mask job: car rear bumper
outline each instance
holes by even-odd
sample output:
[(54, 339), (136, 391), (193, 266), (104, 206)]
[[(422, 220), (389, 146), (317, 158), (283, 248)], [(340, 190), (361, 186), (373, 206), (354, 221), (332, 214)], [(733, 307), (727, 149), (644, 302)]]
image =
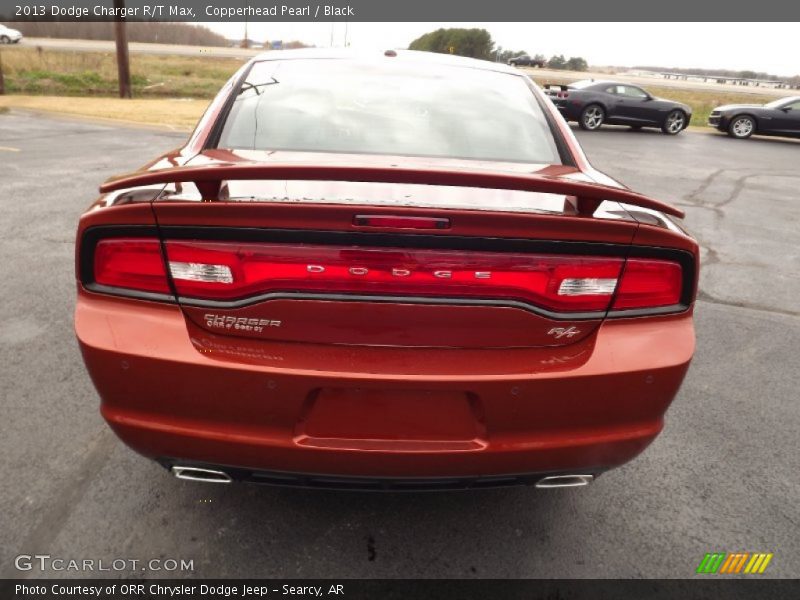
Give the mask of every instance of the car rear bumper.
[(222, 465), (256, 472), (378, 478), (451, 478), (473, 480), (497, 475), (600, 472), (631, 460), (661, 431), (664, 414), (682, 382), (695, 348), (691, 314), (605, 323), (592, 338), (560, 348), (488, 350), (369, 348), (257, 342), (209, 334), (188, 324), (177, 306), (107, 298), (81, 291), (74, 324), (85, 361), (100, 396), (102, 415), (122, 440), (139, 453), (168, 464)]
[(241, 482), (263, 485), (315, 489), (330, 489), (354, 491), (400, 491), (411, 492), (480, 489), (522, 486), (555, 487), (573, 487), (587, 485), (602, 473), (604, 469), (594, 469), (590, 472), (572, 473), (522, 473), (491, 475), (431, 476), (425, 477), (355, 476), (261, 470), (159, 457), (158, 462), (178, 478), (198, 481), (222, 483)]
[(562, 99), (552, 100), (563, 117), (569, 121), (577, 121), (580, 117), (581, 107), (577, 107), (572, 103)]

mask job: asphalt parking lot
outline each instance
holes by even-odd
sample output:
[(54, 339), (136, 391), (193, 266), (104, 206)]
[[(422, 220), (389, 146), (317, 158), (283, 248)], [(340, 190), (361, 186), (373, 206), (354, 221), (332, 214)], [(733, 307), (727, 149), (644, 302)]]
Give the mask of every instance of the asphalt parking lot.
[[(798, 358), (800, 343), (800, 143), (775, 139), (732, 140), (722, 135), (687, 132), (675, 137), (611, 128), (578, 136), (594, 164), (637, 190), (686, 208), (686, 226), (704, 245), (701, 293), (696, 311), (698, 346), (694, 364), (669, 414), (665, 431), (639, 459), (600, 478), (592, 487), (572, 490), (514, 489), (424, 494), (365, 494), (197, 484), (179, 481), (122, 445), (99, 418), (96, 394), (84, 369), (72, 331), (74, 234), (77, 220), (105, 177), (131, 169), (181, 142), (183, 135), (12, 113), (0, 116), (0, 218), (3, 228), (0, 297), (0, 506), (0, 577), (19, 577), (14, 556), (41, 553), (76, 559), (191, 559), (195, 571), (167, 575), (211, 577), (668, 577), (691, 577), (706, 551), (774, 552), (767, 576), (790, 577), (800, 574), (800, 444), (800, 372)], [(167, 573), (119, 572), (110, 576), (159, 576)], [(33, 571), (28, 576), (58, 576), (66, 573)]]

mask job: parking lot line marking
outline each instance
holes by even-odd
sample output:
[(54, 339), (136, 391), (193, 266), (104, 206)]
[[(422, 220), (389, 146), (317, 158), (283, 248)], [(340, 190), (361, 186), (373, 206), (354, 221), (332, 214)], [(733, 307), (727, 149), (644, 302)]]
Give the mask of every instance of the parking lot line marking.
[(0, 147), (0, 151), (19, 152), (20, 152), (20, 149), (11, 147), (1, 146)]

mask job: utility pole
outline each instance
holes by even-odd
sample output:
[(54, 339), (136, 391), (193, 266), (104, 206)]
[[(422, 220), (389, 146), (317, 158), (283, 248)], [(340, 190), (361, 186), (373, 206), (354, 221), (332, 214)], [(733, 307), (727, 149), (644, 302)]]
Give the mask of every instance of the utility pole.
[(5, 89), (3, 72), (2, 61), (2, 56), (0, 52), (0, 95), (4, 95), (5, 93)]
[[(129, 58), (126, 24), (124, 19), (117, 17), (114, 23), (117, 59), (120, 98), (132, 98)], [(118, 14), (124, 13), (124, 0), (114, 0), (114, 6)]]
[(249, 48), (248, 19), (249, 7), (249, 0), (245, 4), (244, 30), (244, 38), (242, 41), (241, 46), (244, 50)]

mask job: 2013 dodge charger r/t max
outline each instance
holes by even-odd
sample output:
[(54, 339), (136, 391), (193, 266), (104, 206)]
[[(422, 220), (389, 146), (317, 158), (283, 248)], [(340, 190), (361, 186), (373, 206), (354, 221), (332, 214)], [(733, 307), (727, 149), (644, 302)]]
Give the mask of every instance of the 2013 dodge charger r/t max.
[(686, 374), (694, 349), (693, 307), (698, 271), (698, 245), (670, 217), (683, 217), (679, 209), (632, 191), (592, 168), (556, 108), (527, 76), (507, 66), (455, 57), (396, 51), (373, 55), (295, 50), (256, 57), (235, 74), (212, 103), (187, 143), (135, 172), (107, 181), (78, 226), (76, 260), (78, 295), (74, 324), (85, 362), (101, 399), (102, 415), (124, 443), (185, 479), (365, 489), (446, 489), (531, 483), (540, 487), (583, 486), (598, 475), (635, 457), (660, 433), (666, 411)]

